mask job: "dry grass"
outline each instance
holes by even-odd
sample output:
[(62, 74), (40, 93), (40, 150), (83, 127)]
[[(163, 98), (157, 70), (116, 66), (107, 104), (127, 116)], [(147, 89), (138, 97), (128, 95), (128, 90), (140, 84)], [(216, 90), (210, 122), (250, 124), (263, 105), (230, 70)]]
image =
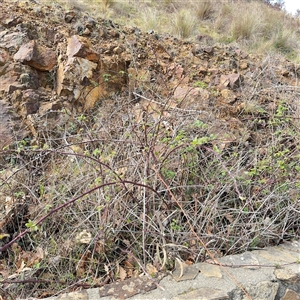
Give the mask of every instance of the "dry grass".
[(280, 29), (276, 31), (275, 31), (272, 37), (271, 42), (273, 47), (280, 52), (286, 54), (290, 54), (295, 49), (299, 47), (299, 43), (297, 40), (296, 34), (293, 30), (285, 29)]
[[(246, 131), (240, 139), (224, 142), (229, 138), (213, 135), (212, 130), (219, 123), (216, 118), (204, 118), (202, 114), (170, 109), (163, 105), (155, 107), (155, 114), (148, 105), (148, 113), (140, 114), (139, 107), (131, 101), (126, 93), (105, 100), (105, 104), (86, 115), (74, 115), (65, 110), (58, 112), (58, 117), (65, 122), (41, 121), (38, 142), (38, 147), (30, 145), (30, 141), (21, 141), (5, 155), (5, 164), (1, 168), (1, 196), (12, 200), (11, 211), (8, 215), (5, 226), (8, 234), (20, 233), (28, 227), (32, 230), (17, 241), (23, 251), (18, 254), (16, 247), (2, 253), (2, 267), (6, 264), (7, 272), (16, 273), (24, 257), (35, 256), (37, 251), (44, 254), (26, 262), (26, 267), (30, 268), (30, 276), (47, 282), (36, 282), (34, 286), (26, 285), (11, 285), (6, 290), (21, 297), (41, 295), (44, 290), (57, 292), (66, 287), (82, 283), (100, 284), (119, 280), (119, 268), (124, 268), (126, 276), (130, 277), (140, 273), (149, 263), (157, 269), (168, 270), (173, 268), (175, 257), (199, 262), (207, 258), (203, 245), (218, 255), (225, 255), (276, 244), (299, 236), (300, 154), (299, 150), (300, 138), (297, 120), (291, 117), (295, 115), (298, 99), (296, 93), (280, 91), (275, 85), (269, 95), (272, 108), (266, 100), (262, 101), (260, 89), (254, 95), (251, 87), (244, 89), (242, 101), (246, 104), (238, 115)], [(259, 88), (262, 79), (274, 82), (276, 73), (270, 61), (275, 58), (271, 56), (265, 63), (264, 71), (253, 84)], [(154, 87), (146, 93), (149, 99), (160, 94)], [(173, 99), (158, 98), (166, 103)], [(1, 246), (8, 240), (3, 238)]]
[(209, 1), (205, 1), (195, 2), (196, 15), (200, 20), (204, 20), (212, 18), (213, 15), (215, 10), (215, 6), (213, 2), (210, 0)]
[(180, 9), (182, 10), (177, 11), (174, 17), (173, 22), (173, 33), (183, 39), (191, 37), (191, 36), (194, 32), (196, 28), (196, 20), (193, 16), (192, 12), (188, 10), (184, 9)]
[(110, 0), (90, 0), (87, 2), (82, 0), (70, 1), (56, 0), (58, 3), (67, 4), (70, 8), (76, 6), (87, 12), (92, 13), (105, 18), (110, 18), (122, 25), (127, 25), (138, 26), (143, 29), (148, 30), (152, 29), (162, 33), (172, 33), (182, 38), (190, 38), (197, 32), (196, 28), (207, 28), (205, 33), (214, 37), (216, 41), (229, 43), (238, 41), (247, 51), (258, 53), (267, 54), (271, 51), (281, 53), (289, 58), (294, 60), (299, 57), (300, 51), (298, 46), (299, 42), (299, 18), (294, 18), (281, 11), (272, 8), (260, 2), (254, 1), (241, 1), (237, 3), (226, 2), (204, 1), (175, 1), (171, 0), (157, 1), (126, 1), (122, 2)]
[(146, 31), (151, 30), (160, 31), (162, 23), (161, 22), (162, 17), (159, 11), (154, 8), (146, 7), (147, 8), (143, 9), (141, 14), (140, 21), (141, 21), (140, 25), (142, 30)]
[(261, 17), (261, 13), (257, 10), (249, 10), (249, 8), (244, 6), (237, 6), (232, 13), (231, 20), (231, 34), (233, 39), (238, 41), (243, 40), (248, 40), (256, 38), (260, 36), (260, 28), (263, 21)]
[(113, 0), (101, 0), (99, 4), (100, 8), (100, 11), (104, 13), (107, 13), (108, 10), (112, 8), (115, 5), (115, 1)]

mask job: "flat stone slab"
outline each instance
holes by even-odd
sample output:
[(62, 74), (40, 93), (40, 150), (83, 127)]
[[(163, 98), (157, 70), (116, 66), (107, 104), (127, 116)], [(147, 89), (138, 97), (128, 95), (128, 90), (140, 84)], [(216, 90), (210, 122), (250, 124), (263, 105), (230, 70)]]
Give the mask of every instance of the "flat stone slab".
[(175, 265), (175, 269), (172, 274), (173, 279), (177, 281), (177, 282), (182, 281), (191, 280), (195, 279), (199, 272), (199, 269), (194, 265), (189, 265), (185, 263), (178, 260), (176, 260)]
[(211, 277), (222, 278), (222, 273), (220, 267), (216, 265), (214, 265), (207, 263), (202, 263), (198, 265), (198, 267), (201, 273), (207, 277)]
[(55, 297), (45, 298), (48, 300), (95, 300), (134, 299), (147, 300), (151, 299), (178, 300), (192, 299), (207, 300), (244, 300), (248, 299), (259, 300), (274, 300), (275, 298), (279, 300), (300, 300), (300, 241), (288, 242), (281, 245), (260, 250), (251, 251), (236, 255), (231, 255), (219, 259), (220, 265), (213, 264), (206, 262), (190, 265), (177, 261), (174, 270), (171, 275), (151, 280), (145, 276), (138, 279), (132, 279), (98, 288), (66, 294)]
[(172, 300), (189, 300), (193, 299), (204, 300), (210, 299), (219, 300), (223, 300), (229, 299), (229, 298), (228, 294), (223, 292), (222, 290), (216, 289), (205, 288), (201, 288), (196, 290), (195, 290), (179, 295), (178, 296), (173, 298)]

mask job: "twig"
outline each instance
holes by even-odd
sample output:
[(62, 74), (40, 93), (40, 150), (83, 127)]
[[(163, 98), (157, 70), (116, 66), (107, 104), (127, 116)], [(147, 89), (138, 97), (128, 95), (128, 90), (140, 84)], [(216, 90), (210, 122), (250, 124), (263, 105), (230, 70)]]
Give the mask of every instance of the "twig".
[(150, 102), (157, 104), (161, 106), (167, 107), (169, 110), (169, 108), (174, 110), (186, 112), (193, 112), (207, 114), (209, 113), (203, 110), (193, 110), (183, 109), (175, 107), (172, 107), (167, 104), (168, 103), (163, 103), (144, 97), (144, 96), (137, 93), (133, 92), (133, 96), (134, 95)]
[(254, 300), (251, 297), (238, 281), (237, 281), (235, 277), (229, 273), (226, 269), (214, 256), (209, 250), (206, 245), (198, 235), (194, 229), (190, 221), (189, 222), (189, 217), (185, 210), (184, 210), (182, 206), (175, 196), (169, 188), (169, 186), (166, 182), (162, 177), (159, 171), (156, 171), (157, 175), (165, 186), (172, 198), (181, 210), (184, 215), (189, 226), (192, 232), (201, 244), (207, 253), (216, 265), (220, 266), (224, 271), (236, 284), (244, 293), (246, 297), (250, 300)]
[[(54, 209), (38, 220), (35, 224), (36, 226), (40, 224), (46, 219), (56, 212), (64, 208), (69, 206), (78, 200), (91, 193), (101, 188), (108, 186), (115, 185), (121, 183), (127, 183), (136, 185), (147, 188), (151, 190), (159, 196), (155, 190), (149, 186), (143, 184), (125, 180), (121, 180), (123, 181), (118, 181), (106, 183), (95, 187), (80, 195), (79, 196), (72, 199), (67, 202), (60, 205)], [(31, 231), (31, 229), (29, 228), (20, 233), (13, 239), (2, 247), (0, 249), (0, 253), (6, 250), (7, 249), (14, 243), (22, 237)]]
[(137, 263), (139, 266), (143, 271), (146, 276), (160, 289), (164, 291), (166, 290), (161, 286), (148, 274), (146, 270), (134, 255), (129, 251), (122, 250), (131, 256)]

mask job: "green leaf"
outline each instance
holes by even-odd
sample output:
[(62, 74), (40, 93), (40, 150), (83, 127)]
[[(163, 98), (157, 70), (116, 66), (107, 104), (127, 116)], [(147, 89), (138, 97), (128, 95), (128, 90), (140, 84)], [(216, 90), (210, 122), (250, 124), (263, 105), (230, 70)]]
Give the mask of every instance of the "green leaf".
[(38, 229), (38, 227), (35, 222), (29, 219), (28, 223), (25, 224), (26, 227), (29, 228), (31, 232), (37, 231)]
[(199, 138), (195, 137), (194, 139), (191, 143), (192, 146), (202, 145), (208, 143), (210, 139), (210, 137), (206, 136), (204, 137)]

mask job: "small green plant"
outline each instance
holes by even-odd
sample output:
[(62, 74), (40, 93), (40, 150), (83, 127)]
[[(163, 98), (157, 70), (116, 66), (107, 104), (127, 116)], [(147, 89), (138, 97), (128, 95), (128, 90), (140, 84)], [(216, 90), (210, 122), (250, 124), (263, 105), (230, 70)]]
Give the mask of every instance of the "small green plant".
[(104, 82), (109, 82), (109, 81), (112, 76), (111, 74), (106, 73), (102, 75), (104, 80)]
[(29, 138), (25, 138), (17, 142), (17, 151), (20, 152), (23, 150), (24, 150), (24, 148), (29, 146), (30, 144), (30, 140)]
[(44, 196), (45, 192), (45, 187), (44, 183), (40, 182), (39, 186), (39, 190), (40, 198), (42, 198)]
[(77, 119), (79, 122), (85, 122), (87, 119), (87, 117), (81, 114), (81, 115), (78, 116)]
[(194, 83), (194, 87), (199, 87), (204, 89), (207, 88), (207, 83), (200, 81), (198, 81)]
[(251, 242), (250, 247), (251, 248), (253, 248), (257, 247), (257, 246), (259, 242), (259, 237), (256, 236)]
[[(186, 133), (184, 130), (179, 130), (177, 134), (174, 139), (170, 142), (170, 147), (173, 148), (183, 144), (184, 142), (185, 144), (186, 138), (187, 140)], [(164, 138), (164, 141), (170, 141), (170, 138)]]
[(37, 231), (38, 229), (38, 227), (34, 221), (30, 220), (24, 225), (32, 232)]
[(14, 195), (16, 198), (23, 198), (25, 195), (26, 194), (22, 191), (17, 191), (19, 192), (15, 192)]
[(288, 109), (285, 104), (285, 101), (281, 101), (278, 106), (275, 114), (276, 117), (283, 117)]
[(193, 125), (197, 128), (208, 129), (209, 126), (202, 121), (200, 120), (196, 120)]
[(211, 136), (205, 136), (200, 138), (196, 137), (195, 137), (191, 143), (192, 148), (193, 147), (198, 146), (205, 144), (206, 144), (210, 141), (211, 141), (213, 137)]
[(173, 218), (170, 225), (172, 230), (176, 232), (181, 231), (182, 229), (182, 227), (177, 223), (179, 223), (178, 220), (174, 219)]
[(271, 120), (270, 118), (269, 124), (275, 126), (283, 125), (284, 124), (288, 122), (289, 122), (290, 118), (286, 116), (288, 109), (288, 108), (285, 101), (281, 100), (278, 105), (275, 113), (273, 118)]
[(212, 88), (211, 93), (212, 95), (216, 97), (220, 94), (219, 93), (217, 90), (213, 89)]
[(97, 157), (98, 156), (101, 154), (101, 150), (99, 148), (95, 148), (97, 149), (94, 149), (93, 154), (93, 156)]
[(279, 263), (275, 263), (274, 266), (276, 269), (281, 269), (282, 268), (280, 264)]
[(174, 171), (167, 169), (163, 168), (162, 170), (162, 174), (164, 175), (166, 179), (170, 180), (175, 178), (176, 174)]

